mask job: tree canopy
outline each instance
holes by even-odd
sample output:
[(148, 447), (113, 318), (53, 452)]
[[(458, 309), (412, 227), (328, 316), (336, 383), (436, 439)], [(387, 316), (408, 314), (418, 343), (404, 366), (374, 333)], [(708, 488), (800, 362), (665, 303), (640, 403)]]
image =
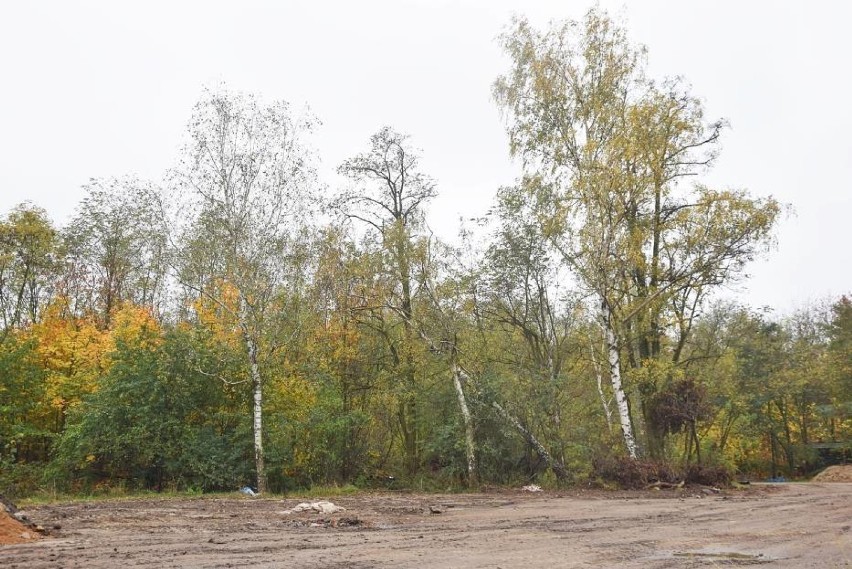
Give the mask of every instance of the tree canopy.
[(649, 78), (646, 49), (630, 42), (625, 26), (595, 8), (581, 21), (555, 22), (542, 31), (517, 18), (500, 39), (510, 64), (492, 90), (523, 173), (514, 184), (501, 188), (474, 227), (462, 227), (457, 242), (443, 242), (429, 230), (427, 213), (441, 188), (411, 136), (383, 126), (338, 166), (342, 187), (324, 188), (308, 141), (317, 119), (296, 114), (288, 104), (222, 88), (204, 90), (188, 121), (185, 145), (160, 182), (128, 177), (92, 179), (72, 220), (60, 226), (35, 204), (22, 203), (0, 219), (0, 494), (21, 495), (51, 488), (75, 491), (121, 488), (231, 490), (247, 484), (271, 493), (320, 484), (452, 488), (482, 484), (624, 482), (626, 476), (654, 471), (700, 480), (736, 471), (761, 476), (802, 476), (848, 454), (852, 429), (852, 303), (847, 296), (823, 300), (786, 316), (725, 301), (719, 292), (742, 279), (749, 262), (769, 251), (783, 204), (740, 188), (710, 186), (704, 177), (719, 155), (726, 121), (706, 118), (702, 102), (682, 78)]

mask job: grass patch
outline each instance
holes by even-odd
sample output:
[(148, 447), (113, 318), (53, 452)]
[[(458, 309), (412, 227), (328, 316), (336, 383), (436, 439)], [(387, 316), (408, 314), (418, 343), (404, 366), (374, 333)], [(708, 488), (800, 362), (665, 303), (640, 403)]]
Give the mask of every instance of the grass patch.
[[(107, 489), (78, 493), (48, 492), (38, 492), (16, 501), (20, 507), (73, 502), (120, 501), (150, 500), (197, 499), (252, 499), (237, 491), (225, 492), (203, 492), (195, 490), (166, 490), (158, 492), (151, 490), (125, 490), (114, 487)], [(369, 493), (370, 491), (351, 485), (329, 485), (302, 489), (285, 494), (267, 493), (258, 498), (279, 499), (286, 497), (323, 498), (345, 496)]]
[(55, 504), (73, 502), (120, 501), (151, 500), (162, 500), (196, 498), (204, 499), (227, 498), (236, 498), (244, 496), (238, 492), (217, 492), (201, 493), (197, 491), (164, 491), (160, 492), (143, 490), (122, 492), (113, 490), (104, 492), (68, 493), (37, 493), (18, 500), (17, 504), (21, 507), (32, 505)]
[[(369, 493), (369, 491), (350, 484), (341, 486), (339, 485), (328, 485), (316, 486), (306, 489), (300, 489), (296, 491), (289, 492), (285, 495), (292, 497), (317, 498), (322, 498), (346, 496)], [(268, 493), (266, 496), (269, 497)]]

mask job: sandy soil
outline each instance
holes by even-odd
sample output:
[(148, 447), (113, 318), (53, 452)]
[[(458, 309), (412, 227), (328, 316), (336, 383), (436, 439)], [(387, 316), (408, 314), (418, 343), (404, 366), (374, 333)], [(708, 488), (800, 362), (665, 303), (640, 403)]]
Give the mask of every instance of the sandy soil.
[(26, 543), (39, 538), (44, 530), (44, 528), (37, 528), (35, 523), (24, 523), (13, 517), (17, 510), (14, 504), (0, 493), (0, 545), (22, 543)]
[(0, 566), (14, 568), (204, 567), (395, 568), (445, 567), (464, 568), (648, 567), (652, 568), (756, 565), (797, 568), (852, 567), (852, 483), (754, 485), (747, 491), (727, 491), (719, 494), (693, 489), (623, 493), (578, 492), (562, 493), (490, 493), (471, 495), (376, 494), (332, 499), (348, 509), (332, 516), (306, 513), (288, 515), (281, 513), (302, 500), (242, 499), (185, 499), (114, 501), (49, 505), (29, 508), (26, 513), (39, 524), (62, 527), (56, 534), (33, 543), (0, 546)]
[(835, 465), (827, 468), (813, 478), (813, 482), (852, 482), (852, 465)]
[(39, 538), (39, 534), (33, 531), (25, 525), (5, 513), (5, 511), (0, 510), (0, 544), (5, 544), (26, 543)]

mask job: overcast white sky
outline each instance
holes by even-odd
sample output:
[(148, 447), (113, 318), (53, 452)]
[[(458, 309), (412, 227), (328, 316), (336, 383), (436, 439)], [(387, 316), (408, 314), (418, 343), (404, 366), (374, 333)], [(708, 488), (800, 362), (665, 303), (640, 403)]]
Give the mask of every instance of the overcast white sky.
[[(477, 216), (487, 210), (496, 187), (513, 182), (520, 168), (509, 160), (503, 126), (491, 96), (491, 83), (507, 66), (495, 38), (515, 12), (542, 26), (551, 19), (579, 18), (592, 4), (578, 1), (318, 1), (308, 2), (38, 2), (0, 2), (0, 214), (26, 199), (46, 208), (59, 224), (70, 217), (88, 178), (134, 174), (156, 180), (175, 162), (189, 115), (204, 85), (224, 81), (233, 89), (258, 93), (267, 100), (286, 99), (297, 108), (307, 104), (323, 123), (314, 140), (325, 182), (334, 184), (331, 172), (342, 160), (366, 148), (368, 137), (385, 123), (412, 135), (413, 143), (423, 151), (423, 169), (439, 181), (440, 198), (432, 204), (430, 223), (441, 236), (453, 237), (459, 216)], [(636, 1), (599, 4), (626, 17), (632, 39), (649, 47), (651, 75), (684, 75), (706, 104), (708, 118), (725, 117), (733, 127), (724, 134), (721, 159), (706, 180), (713, 185), (750, 189), (755, 195), (771, 195), (793, 206), (796, 213), (781, 224), (777, 251), (748, 268), (752, 276), (738, 293), (745, 301), (786, 311), (810, 300), (852, 291), (852, 37), (852, 2)]]

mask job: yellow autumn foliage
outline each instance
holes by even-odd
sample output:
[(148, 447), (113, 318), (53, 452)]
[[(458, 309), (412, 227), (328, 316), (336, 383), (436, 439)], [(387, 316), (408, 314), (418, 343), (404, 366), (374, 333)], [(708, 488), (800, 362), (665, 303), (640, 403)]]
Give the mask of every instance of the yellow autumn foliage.
[(37, 342), (37, 353), (47, 374), (46, 397), (50, 406), (63, 412), (70, 406), (77, 404), (84, 395), (94, 392), (97, 388), (98, 380), (108, 369), (108, 354), (112, 347), (109, 331), (100, 330), (95, 317), (74, 317), (68, 316), (66, 299), (59, 297), (48, 306), (41, 321), (30, 328), (28, 332)]

